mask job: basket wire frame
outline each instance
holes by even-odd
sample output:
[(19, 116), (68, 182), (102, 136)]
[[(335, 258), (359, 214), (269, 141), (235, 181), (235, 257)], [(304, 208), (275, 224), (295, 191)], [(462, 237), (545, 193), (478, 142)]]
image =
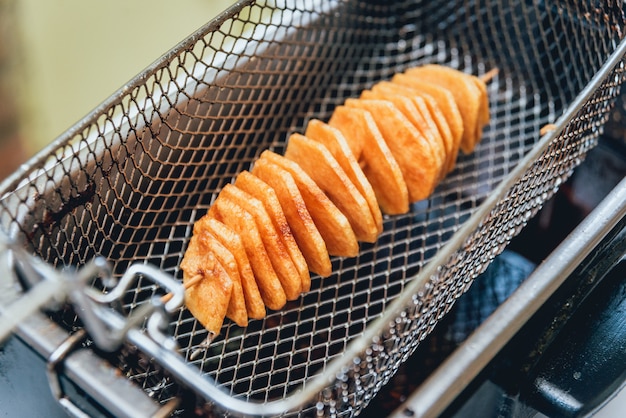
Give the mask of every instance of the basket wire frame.
[[(314, 277), (310, 293), (242, 329), (226, 320), (221, 335), (204, 350), (207, 331), (182, 307), (170, 326), (184, 361), (234, 398), (262, 403), (287, 398), (300, 389), (317, 386), (308, 382), (333, 371), (332, 382), (296, 414), (354, 415), (365, 406), (496, 255), (500, 253), (593, 147), (623, 78), (623, 64), (604, 68), (622, 38), (623, 20), (620, 2), (474, 2), (352, 1), (242, 1), (188, 37), (95, 109), (2, 184), (0, 226), (44, 260), (57, 267), (81, 266), (99, 254), (112, 262), (114, 274), (121, 276), (133, 262), (151, 263), (181, 280), (180, 264), (194, 224), (208, 209), (222, 187), (251, 165), (265, 148), (281, 152), (289, 133), (302, 132), (312, 117), (327, 121), (335, 107), (373, 84), (413, 65), (436, 62), (479, 76), (496, 67), (500, 71), (488, 85), (492, 118), (475, 153), (459, 157), (456, 168), (427, 200), (416, 203), (408, 214), (384, 218), (384, 230), (376, 244), (363, 244), (356, 258), (333, 258), (333, 274), (327, 278)], [(111, 361), (161, 404), (176, 396), (181, 389), (166, 367), (129, 344)], [(128, 313), (163, 290), (140, 279), (121, 301), (121, 310)], [(69, 305), (51, 316), (72, 331), (82, 326)], [(540, 127), (555, 122), (557, 130), (541, 138)], [(396, 299), (396, 316), (390, 321), (389, 307)], [(590, 84), (594, 88), (579, 100)]]

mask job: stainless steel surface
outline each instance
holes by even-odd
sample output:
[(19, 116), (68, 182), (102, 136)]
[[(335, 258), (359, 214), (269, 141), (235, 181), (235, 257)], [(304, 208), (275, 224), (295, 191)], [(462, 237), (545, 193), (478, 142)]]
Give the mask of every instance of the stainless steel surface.
[(409, 416), (430, 417), (439, 416), (450, 404), (472, 381), (504, 346), (551, 296), (554, 292), (597, 246), (600, 241), (622, 220), (626, 217), (626, 179), (624, 179), (576, 229), (522, 284), (499, 309), (494, 312), (420, 387), (391, 416), (398, 418)]
[[(198, 405), (254, 415), (287, 412), (351, 416), (363, 409), (487, 265), (525, 225), (593, 147), (623, 79), (622, 3), (464, 2), (376, 2), (312, 1), (242, 2), (202, 28), (137, 76), (0, 186), (0, 227), (52, 266), (81, 266), (98, 255), (112, 262), (114, 276), (121, 277), (136, 262), (148, 264), (180, 280), (179, 266), (195, 220), (204, 214), (219, 191), (240, 171), (250, 167), (263, 149), (282, 151), (288, 133), (302, 131), (310, 118), (328, 119), (334, 107), (377, 82), (413, 65), (436, 61), (479, 76), (496, 67), (500, 73), (488, 84), (492, 117), (481, 144), (472, 155), (459, 157), (456, 168), (427, 200), (417, 203), (407, 215), (384, 218), (384, 232), (375, 244), (363, 244), (358, 258), (333, 258), (334, 274), (328, 278), (314, 277), (312, 290), (282, 310), (241, 329), (227, 321), (219, 338), (204, 348), (207, 333), (183, 307), (172, 314), (169, 330), (180, 348), (168, 350), (143, 334), (144, 329), (128, 329), (127, 342), (110, 363), (161, 405), (177, 398), (183, 386), (198, 395)], [(119, 312), (128, 316), (166, 290), (140, 277), (121, 297)], [(72, 333), (82, 327), (70, 306), (51, 313), (51, 318)], [(93, 288), (106, 294), (108, 286), (95, 279)], [(539, 129), (552, 122), (556, 128), (542, 137)], [(190, 359), (199, 348), (201, 356)]]
[[(0, 344), (6, 339), (17, 325), (33, 314), (44, 308), (51, 308), (54, 302), (59, 303), (65, 299), (66, 287), (62, 281), (58, 280), (58, 275), (48, 274), (54, 271), (47, 264), (29, 254), (15, 242), (13, 242), (0, 232)], [(17, 265), (22, 265), (28, 272), (28, 276), (35, 280), (40, 279), (40, 275), (49, 276), (49, 280), (34, 281), (26, 293), (20, 293), (20, 287), (17, 283), (15, 269)]]
[(45, 415), (51, 418), (67, 418), (67, 415), (52, 395), (45, 375), (46, 361), (36, 354), (28, 345), (24, 343), (16, 336), (12, 336), (1, 345), (0, 352), (0, 362), (2, 373), (0, 373), (0, 384), (3, 389), (0, 393), (0, 407), (4, 416), (38, 416)]
[[(67, 414), (77, 402), (81, 411), (87, 411), (92, 416), (105, 416), (102, 411), (114, 416), (125, 417), (152, 416), (165, 407), (149, 398), (144, 391), (116, 369), (105, 359), (98, 355), (89, 344), (79, 344), (74, 346), (72, 351), (66, 352), (62, 362), (58, 363), (58, 373), (63, 376), (65, 380), (60, 392), (53, 393), (58, 398)], [(43, 315), (38, 314), (31, 317), (19, 325), (16, 335), (30, 347), (49, 364), (55, 364), (49, 362), (50, 357), (68, 340), (69, 334), (59, 326)], [(74, 384), (81, 392), (79, 397), (74, 391), (72, 399), (65, 391)], [(92, 399), (97, 408), (90, 404), (87, 399)], [(40, 378), (45, 379), (44, 369)]]

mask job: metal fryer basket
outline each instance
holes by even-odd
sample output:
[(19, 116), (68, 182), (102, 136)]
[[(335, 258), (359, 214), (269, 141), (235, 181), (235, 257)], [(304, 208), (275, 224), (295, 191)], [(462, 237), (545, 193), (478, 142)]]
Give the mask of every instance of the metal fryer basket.
[[(620, 2), (477, 2), (349, 1), (279, 0), (262, 2), (242, 1), (190, 36), (122, 88), (1, 185), (1, 228), (54, 267), (81, 266), (99, 254), (111, 262), (114, 275), (122, 276), (134, 262), (152, 264), (180, 280), (179, 266), (195, 220), (204, 214), (223, 185), (252, 164), (263, 149), (281, 151), (288, 133), (302, 131), (310, 118), (328, 119), (334, 107), (376, 82), (415, 64), (438, 62), (478, 75), (497, 67), (500, 73), (488, 84), (492, 117), (481, 144), (472, 155), (459, 157), (457, 167), (428, 200), (417, 203), (407, 215), (385, 218), (383, 234), (375, 244), (362, 245), (358, 258), (333, 258), (334, 274), (328, 278), (314, 278), (312, 290), (282, 310), (243, 329), (226, 322), (220, 337), (204, 348), (207, 333), (183, 307), (171, 319), (170, 330), (179, 347), (173, 351), (131, 340), (108, 360), (162, 405), (189, 389), (215, 410), (252, 414), (335, 414), (347, 417), (359, 413), (490, 261), (503, 249), (592, 148), (623, 78), (622, 11)], [(140, 280), (122, 296), (120, 310), (128, 315), (163, 291), (152, 283)], [(50, 317), (71, 332), (83, 327), (71, 306), (52, 312)], [(539, 129), (553, 122), (554, 130), (542, 136)]]

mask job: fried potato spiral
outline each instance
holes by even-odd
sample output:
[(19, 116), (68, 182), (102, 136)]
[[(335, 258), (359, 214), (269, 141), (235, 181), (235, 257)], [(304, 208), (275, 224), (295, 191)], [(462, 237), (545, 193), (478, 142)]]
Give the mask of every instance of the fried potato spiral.
[(284, 156), (265, 150), (249, 171), (239, 173), (232, 183), (225, 186), (204, 216), (195, 223), (193, 233), (181, 264), (183, 283), (193, 283), (186, 289), (186, 305), (199, 322), (217, 335), (225, 318), (245, 327), (250, 319), (260, 319), (266, 315), (266, 309), (277, 310), (311, 288), (311, 272), (323, 277), (332, 274), (330, 256), (354, 257), (359, 253), (359, 242), (375, 242), (382, 230), (383, 214), (394, 215), (409, 212), (410, 204), (429, 197), (442, 179), (453, 170), (459, 151), (470, 154), (482, 138), (483, 129), (489, 122), (489, 102), (485, 80), (444, 66), (431, 64), (409, 69), (362, 92), (360, 98), (350, 98), (335, 109), (328, 122), (312, 118), (304, 133), (294, 133), (288, 139)]

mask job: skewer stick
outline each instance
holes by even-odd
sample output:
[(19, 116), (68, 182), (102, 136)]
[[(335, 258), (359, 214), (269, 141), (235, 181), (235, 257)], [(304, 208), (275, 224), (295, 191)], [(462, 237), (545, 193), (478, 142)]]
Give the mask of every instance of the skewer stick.
[[(192, 287), (198, 283), (202, 280), (204, 276), (200, 274), (196, 274), (196, 275), (192, 277), (188, 280), (183, 283), (183, 285), (184, 289), (188, 289)], [(161, 301), (162, 303), (166, 303), (173, 297), (173, 293), (168, 293), (161, 297)]]
[(549, 123), (540, 128), (540, 136), (542, 136), (548, 133), (549, 132), (556, 130), (557, 126), (555, 124)]
[(487, 83), (489, 82), (499, 73), (499, 69), (496, 67), (494, 68), (493, 68), (484, 74), (479, 77), (482, 82)]
[(207, 350), (217, 335), (218, 334), (212, 333), (214, 332), (209, 331), (207, 336), (203, 342), (199, 344), (196, 348), (193, 349), (189, 355), (189, 360), (192, 360), (191, 361), (195, 360), (203, 353)]

